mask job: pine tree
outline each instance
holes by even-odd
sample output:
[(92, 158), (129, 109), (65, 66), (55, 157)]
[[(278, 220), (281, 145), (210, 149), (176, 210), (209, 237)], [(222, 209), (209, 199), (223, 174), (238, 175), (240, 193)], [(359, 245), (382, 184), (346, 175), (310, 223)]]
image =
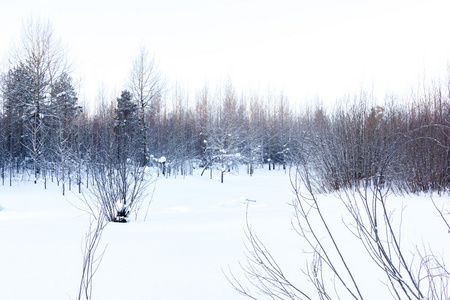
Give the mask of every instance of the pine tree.
[(32, 80), (24, 64), (20, 64), (9, 70), (4, 79), (3, 90), (2, 88), (4, 103), (5, 133), (10, 173), (10, 179), (12, 178), (13, 170), (19, 171), (19, 169), (25, 167), (26, 157), (32, 157), (32, 147), (31, 142), (33, 123), (33, 107)]
[(114, 130), (115, 134), (117, 151), (117, 163), (123, 163), (127, 161), (127, 159), (135, 159), (133, 149), (135, 149), (134, 145), (138, 121), (137, 112), (137, 105), (133, 101), (132, 95), (128, 90), (124, 90), (119, 98), (117, 98), (117, 107), (115, 111), (116, 114)]
[(74, 138), (74, 134), (72, 126), (76, 118), (81, 111), (81, 107), (77, 105), (78, 101), (77, 95), (72, 84), (72, 78), (66, 73), (62, 73), (56, 82), (52, 86), (51, 96), (52, 102), (49, 108), (51, 112), (51, 119), (49, 127), (53, 129), (55, 141), (52, 143), (53, 147), (52, 151), (55, 155), (51, 156), (56, 158), (57, 171), (57, 178), (62, 180), (63, 195), (65, 192), (66, 170), (69, 176), (69, 184), (70, 180), (71, 169), (69, 164), (70, 160), (72, 144), (75, 144)]

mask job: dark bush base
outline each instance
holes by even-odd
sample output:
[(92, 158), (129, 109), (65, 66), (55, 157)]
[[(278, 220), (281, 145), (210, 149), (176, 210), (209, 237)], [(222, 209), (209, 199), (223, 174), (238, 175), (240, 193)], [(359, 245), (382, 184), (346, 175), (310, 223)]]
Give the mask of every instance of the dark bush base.
[(115, 217), (114, 222), (121, 223), (127, 223), (128, 221), (127, 216), (128, 215), (122, 212), (118, 212), (116, 218)]

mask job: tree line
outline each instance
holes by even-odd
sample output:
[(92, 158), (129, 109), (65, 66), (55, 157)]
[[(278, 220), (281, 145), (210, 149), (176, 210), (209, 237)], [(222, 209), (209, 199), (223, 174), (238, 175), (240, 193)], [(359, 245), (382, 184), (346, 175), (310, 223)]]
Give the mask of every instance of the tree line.
[(209, 176), (218, 171), (223, 182), (223, 175), (245, 164), (249, 176), (260, 167), (287, 169), (291, 164), (307, 163), (323, 192), (382, 180), (400, 189), (417, 192), (432, 190), (442, 191), (448, 188), (450, 167), (450, 112), (449, 89), (436, 85), (424, 86), (421, 92), (414, 93), (407, 99), (387, 95), (382, 104), (378, 103), (367, 93), (362, 92), (337, 102), (333, 108), (313, 104), (302, 108), (294, 106), (282, 93), (241, 92), (236, 90), (231, 82), (214, 91), (205, 86), (192, 97), (179, 87), (169, 88), (148, 51), (143, 47), (131, 65), (128, 87), (110, 100), (104, 93), (99, 93), (95, 110), (90, 112), (80, 104), (68, 61), (49, 24), (30, 20), (24, 27), (21, 41), (9, 61), (9, 68), (1, 76), (0, 147), (0, 174), (3, 185), (27, 174), (36, 182), (54, 180), (66, 187), (89, 185), (89, 179), (100, 165), (115, 168), (122, 165), (155, 166), (163, 176), (191, 174), (196, 167)]

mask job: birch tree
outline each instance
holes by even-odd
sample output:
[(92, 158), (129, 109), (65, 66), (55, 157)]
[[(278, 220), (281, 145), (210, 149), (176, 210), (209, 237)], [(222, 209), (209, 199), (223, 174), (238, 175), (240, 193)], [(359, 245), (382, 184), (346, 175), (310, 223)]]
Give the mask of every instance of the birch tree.
[(153, 57), (152, 58), (146, 48), (142, 45), (135, 60), (134, 60), (130, 75), (130, 80), (129, 84), (130, 90), (134, 97), (137, 104), (138, 111), (139, 125), (140, 147), (142, 154), (141, 162), (143, 166), (148, 164), (148, 129), (145, 116), (146, 116), (146, 111), (152, 103), (157, 98), (161, 96), (161, 92), (164, 86), (163, 80)]
[(31, 153), (31, 158), (33, 162), (33, 166), (34, 182), (36, 183), (41, 174), (41, 170), (43, 165), (43, 159), (45, 140), (45, 135), (51, 135), (52, 131), (46, 131), (44, 121), (51, 113), (48, 109), (50, 104), (52, 103), (51, 90), (52, 83), (56, 81), (60, 75), (69, 69), (69, 65), (63, 48), (59, 40), (54, 37), (52, 27), (48, 21), (36, 20), (30, 17), (23, 25), (20, 42), (16, 46), (10, 59), (12, 67), (22, 66), (30, 79), (27, 89), (29, 91), (31, 100), (27, 104), (26, 110), (28, 122), (26, 127), (30, 142), (27, 146)]

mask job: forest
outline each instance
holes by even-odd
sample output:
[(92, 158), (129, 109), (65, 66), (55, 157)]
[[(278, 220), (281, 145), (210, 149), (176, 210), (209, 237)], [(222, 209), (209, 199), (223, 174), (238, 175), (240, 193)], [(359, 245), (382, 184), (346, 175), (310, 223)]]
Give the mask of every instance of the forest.
[(413, 192), (446, 190), (449, 183), (449, 161), (450, 85), (434, 84), (423, 85), (406, 97), (388, 95), (382, 100), (374, 99), (368, 90), (340, 98), (332, 108), (317, 103), (300, 107), (280, 92), (236, 91), (231, 81), (219, 89), (212, 90), (207, 87), (195, 92), (194, 98), (178, 87), (170, 89), (149, 52), (143, 47), (131, 64), (128, 88), (111, 99), (99, 89), (95, 111), (90, 111), (81, 105), (70, 72), (70, 64), (61, 46), (55, 38), (50, 23), (30, 21), (24, 26), (21, 41), (9, 57), (9, 68), (1, 76), (0, 145), (0, 174), (3, 185), (27, 173), (33, 181), (56, 181), (66, 187), (79, 186), (98, 166), (111, 165), (158, 166), (165, 176), (190, 174), (194, 168), (217, 170), (222, 174), (233, 170), (239, 165), (246, 165), (250, 176), (256, 168), (284, 168), (305, 161), (313, 170), (322, 191), (330, 191), (372, 181), (377, 178), (394, 183), (396, 188)]

